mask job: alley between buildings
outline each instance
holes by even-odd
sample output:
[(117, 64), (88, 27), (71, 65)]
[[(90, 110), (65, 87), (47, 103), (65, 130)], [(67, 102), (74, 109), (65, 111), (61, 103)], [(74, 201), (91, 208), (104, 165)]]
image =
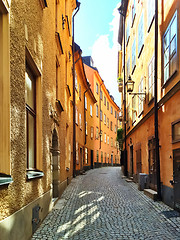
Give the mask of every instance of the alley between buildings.
[(53, 209), (45, 219), (33, 236), (32, 240), (42, 239), (53, 240), (67, 239), (72, 240), (95, 240), (99, 239), (108, 240), (142, 239), (165, 240), (169, 239), (171, 240), (180, 239), (180, 218), (179, 213), (175, 211), (163, 203), (161, 202), (155, 202), (137, 189), (137, 185), (132, 182), (127, 182), (123, 179), (120, 167), (108, 167), (106, 168), (94, 169), (87, 172), (87, 174), (79, 176), (72, 180), (71, 184), (67, 187), (62, 196)]

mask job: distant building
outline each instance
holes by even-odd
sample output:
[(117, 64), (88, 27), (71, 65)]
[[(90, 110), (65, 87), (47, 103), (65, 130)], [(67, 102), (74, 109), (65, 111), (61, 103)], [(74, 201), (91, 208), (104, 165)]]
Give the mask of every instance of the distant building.
[(85, 71), (88, 80), (91, 85), (91, 88), (97, 101), (94, 107), (94, 135), (95, 139), (94, 144), (94, 165), (95, 167), (111, 165), (120, 165), (120, 158), (117, 141), (116, 142), (118, 124), (119, 108), (114, 101), (113, 97), (109, 93), (109, 92), (106, 88), (104, 83), (99, 74), (96, 68), (91, 65), (92, 62), (91, 57), (85, 57), (83, 59)]

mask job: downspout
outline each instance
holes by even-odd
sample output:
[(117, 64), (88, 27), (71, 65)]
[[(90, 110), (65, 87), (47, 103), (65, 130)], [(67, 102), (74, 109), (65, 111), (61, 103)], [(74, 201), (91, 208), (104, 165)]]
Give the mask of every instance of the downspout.
[(72, 71), (73, 69), (73, 177), (77, 176), (76, 175), (76, 131), (75, 116), (76, 112), (75, 114), (75, 103), (76, 105), (75, 100), (75, 66), (74, 55), (75, 51), (74, 40), (74, 21), (75, 15), (76, 15), (80, 8), (80, 2), (77, 2), (76, 12), (73, 14), (72, 21), (72, 47), (73, 67)]
[(154, 115), (155, 133), (155, 156), (156, 162), (157, 180), (157, 196), (158, 200), (161, 200), (161, 189), (160, 170), (160, 164), (159, 147), (159, 143), (158, 124), (158, 85), (158, 0), (155, 0), (155, 62), (154, 85), (154, 106)]
[(127, 150), (126, 135), (126, 122), (127, 124), (126, 115), (126, 79), (125, 64), (125, 48), (126, 50), (125, 41), (125, 15), (123, 15), (123, 27), (124, 43), (124, 49), (123, 53), (124, 63), (124, 84), (123, 88), (124, 86), (123, 92), (124, 90), (124, 97), (123, 101), (124, 105), (124, 147), (125, 145), (124, 150), (124, 174), (125, 176), (129, 175), (127, 173)]

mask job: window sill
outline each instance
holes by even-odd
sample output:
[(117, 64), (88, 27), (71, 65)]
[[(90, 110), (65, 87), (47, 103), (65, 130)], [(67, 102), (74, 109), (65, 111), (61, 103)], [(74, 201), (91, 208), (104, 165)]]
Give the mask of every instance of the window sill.
[(135, 70), (136, 66), (135, 64), (132, 71), (132, 76)]
[(140, 52), (139, 50), (138, 58), (140, 58), (142, 51), (144, 47), (144, 43), (141, 47)]
[(30, 180), (43, 177), (44, 175), (45, 174), (41, 171), (37, 170), (27, 170), (26, 176), (27, 180)]
[(143, 115), (144, 111), (144, 110), (138, 115), (138, 119), (139, 118)]
[(169, 84), (172, 79), (177, 75), (177, 70), (175, 70), (172, 74), (166, 81), (162, 86), (162, 88), (166, 88)]
[(148, 105), (150, 106), (154, 101), (154, 97), (153, 97), (149, 100)]
[(174, 140), (173, 139), (172, 144), (179, 143), (180, 142), (180, 138), (179, 140)]
[(153, 17), (150, 24), (149, 25), (147, 32), (149, 33), (152, 25), (155, 18), (154, 15)]
[(0, 186), (5, 185), (7, 185), (13, 182), (13, 180), (10, 175), (5, 175), (7, 174), (0, 173)]

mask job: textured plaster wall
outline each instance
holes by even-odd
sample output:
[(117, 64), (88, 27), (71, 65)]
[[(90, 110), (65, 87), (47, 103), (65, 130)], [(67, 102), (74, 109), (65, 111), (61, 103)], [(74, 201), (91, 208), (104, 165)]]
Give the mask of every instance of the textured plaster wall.
[[(0, 196), (0, 213), (1, 211), (0, 220), (1, 220), (23, 207), (49, 190), (51, 181), (50, 166), (50, 150), (51, 129), (52, 121), (49, 116), (49, 111), (48, 107), (50, 102), (55, 98), (53, 89), (55, 88), (55, 49), (54, 44), (55, 40), (54, 29), (54, 23), (55, 19), (54, 12), (54, 2), (48, 1), (48, 9), (42, 9), (39, 1), (32, 1), (28, 0), (24, 1), (20, 0), (21, 1), (11, 1), (10, 12), (10, 81), (11, 105), (10, 109), (11, 113), (11, 150), (10, 154), (11, 160), (11, 175), (13, 179), (13, 183), (5, 187), (1, 187)], [(42, 93), (41, 91), (43, 104), (41, 107), (43, 111), (42, 134), (42, 143), (38, 143), (41, 153), (42, 159), (37, 160), (43, 163), (41, 168), (45, 175), (42, 179), (35, 179), (31, 181), (26, 181), (26, 128), (25, 124), (26, 120), (25, 105), (25, 50), (26, 46), (29, 51), (37, 67), (41, 71)], [(25, 38), (25, 28), (24, 24), (26, 24), (28, 32), (28, 42)], [(36, 44), (36, 51), (34, 51), (34, 44)]]

